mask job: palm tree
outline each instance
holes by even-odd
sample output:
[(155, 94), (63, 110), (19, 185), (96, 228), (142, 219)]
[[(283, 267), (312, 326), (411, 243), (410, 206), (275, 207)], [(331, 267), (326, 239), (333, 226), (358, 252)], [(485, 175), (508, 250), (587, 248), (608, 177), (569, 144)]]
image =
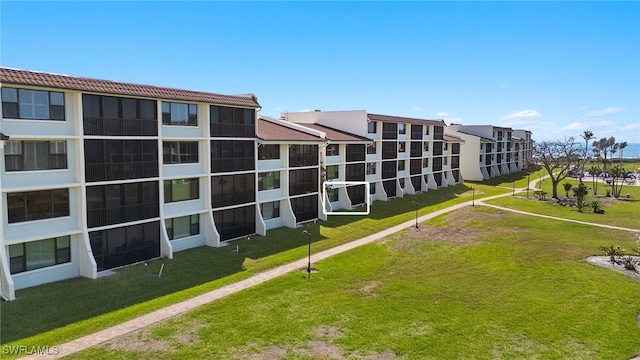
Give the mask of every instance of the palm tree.
[(626, 148), (628, 144), (627, 143), (626, 141), (619, 143), (620, 157), (621, 158), (623, 158), (623, 152), (624, 148)]
[(594, 193), (594, 195), (597, 195), (597, 187), (598, 183), (596, 181), (597, 176), (599, 175), (601, 171), (599, 167), (595, 165), (592, 165), (587, 171), (592, 177), (592, 186)]
[[(621, 166), (614, 166), (609, 169), (612, 179), (612, 194), (615, 198), (619, 198), (624, 182), (627, 173), (625, 169)], [(618, 179), (619, 181), (620, 179), (618, 187), (616, 184)]]
[(580, 175), (580, 181), (582, 181), (582, 178), (585, 171), (585, 167), (588, 157), (588, 145), (590, 140), (595, 138), (593, 132), (589, 130), (585, 130), (581, 136), (585, 141), (584, 155), (583, 156), (582, 171)]

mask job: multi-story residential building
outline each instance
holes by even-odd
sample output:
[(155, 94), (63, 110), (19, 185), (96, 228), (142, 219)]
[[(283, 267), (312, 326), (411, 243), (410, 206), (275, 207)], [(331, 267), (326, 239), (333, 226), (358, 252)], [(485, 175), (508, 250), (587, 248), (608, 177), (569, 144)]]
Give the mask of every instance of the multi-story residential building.
[(222, 241), (255, 233), (259, 212), (256, 199), (255, 117), (259, 104), (253, 95), (231, 96), (20, 70), (0, 68), (2, 118), (0, 124), (3, 145), (0, 151), (0, 277), (2, 298), (14, 299), (16, 289), (79, 276), (97, 278), (97, 272), (161, 256), (172, 258), (174, 251), (204, 245), (219, 246)]
[(471, 125), (451, 124), (445, 128), (445, 132), (449, 135), (458, 137), (464, 140), (464, 144), (461, 148), (461, 167), (462, 177), (467, 180), (480, 181), (486, 179), (519, 171), (523, 169), (526, 159), (531, 159), (531, 152), (523, 149), (530, 149), (532, 145), (531, 133), (524, 130), (516, 130), (529, 134), (522, 134), (523, 138), (513, 136), (515, 130), (508, 128), (489, 125)]
[[(0, 68), (1, 96), (0, 147), (0, 296), (12, 301), (17, 289), (80, 276), (94, 279), (101, 272), (158, 257), (172, 258), (175, 251), (202, 246), (222, 246), (231, 240), (256, 234), (265, 235), (267, 230), (283, 226), (292, 227), (317, 219), (326, 220), (325, 212), (353, 208), (370, 201), (390, 199), (463, 182), (466, 166), (477, 169), (480, 179), (521, 168), (530, 152), (531, 132), (490, 127), (486, 135), (464, 130), (446, 131), (444, 121), (371, 114), (363, 110), (286, 113), (279, 119), (255, 115), (260, 107), (254, 95), (225, 95), (13, 69)], [(364, 185), (330, 184), (340, 181), (368, 182), (370, 190), (368, 195)], [(466, 148), (479, 149), (467, 165)], [(477, 162), (478, 156), (493, 156), (490, 163)]]
[[(370, 192), (371, 200), (384, 200), (462, 182), (459, 172), (459, 146), (462, 141), (459, 137), (444, 138), (444, 122), (440, 120), (429, 120), (374, 114), (370, 114), (363, 110), (335, 111), (291, 112), (281, 114), (283, 120), (318, 129), (329, 129), (351, 134), (350, 144), (345, 144), (347, 151), (351, 147), (362, 150), (362, 142), (366, 143), (365, 172), (364, 180), (370, 183)], [(337, 195), (332, 191), (331, 205), (333, 209), (348, 208), (361, 202), (361, 197), (354, 201), (352, 193), (347, 190), (349, 202), (341, 203), (340, 190)], [(334, 174), (330, 167), (331, 155), (340, 148), (328, 148), (330, 152), (326, 154), (328, 174)], [(364, 178), (359, 175), (353, 177), (337, 178), (341, 181), (360, 181)], [(346, 164), (356, 169), (361, 169), (361, 160), (354, 160), (356, 164)]]

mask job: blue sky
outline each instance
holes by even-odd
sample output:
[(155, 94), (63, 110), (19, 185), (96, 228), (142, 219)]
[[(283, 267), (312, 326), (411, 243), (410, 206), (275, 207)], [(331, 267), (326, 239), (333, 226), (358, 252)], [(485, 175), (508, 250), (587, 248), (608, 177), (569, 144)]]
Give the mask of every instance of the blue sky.
[(363, 109), (374, 113), (430, 119), (442, 118), (449, 123), (502, 125), (533, 130), (535, 140), (551, 140), (579, 134), (590, 128), (597, 138), (615, 136), (617, 140), (640, 143), (640, 2), (279, 2), (17, 2), (1, 1), (0, 62), (1, 66), (229, 94), (256, 93), (264, 115), (277, 116), (283, 111)]

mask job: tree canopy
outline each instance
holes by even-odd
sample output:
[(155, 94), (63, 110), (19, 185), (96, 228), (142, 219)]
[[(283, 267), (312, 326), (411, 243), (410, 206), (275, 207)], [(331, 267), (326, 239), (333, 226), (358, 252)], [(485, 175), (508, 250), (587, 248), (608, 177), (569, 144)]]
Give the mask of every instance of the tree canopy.
[(558, 199), (557, 186), (563, 180), (568, 177), (570, 171), (575, 167), (579, 167), (581, 163), (581, 155), (582, 151), (578, 145), (576, 147), (575, 138), (571, 137), (565, 140), (547, 141), (539, 142), (535, 144), (533, 154), (534, 159), (547, 171), (552, 182), (552, 197)]

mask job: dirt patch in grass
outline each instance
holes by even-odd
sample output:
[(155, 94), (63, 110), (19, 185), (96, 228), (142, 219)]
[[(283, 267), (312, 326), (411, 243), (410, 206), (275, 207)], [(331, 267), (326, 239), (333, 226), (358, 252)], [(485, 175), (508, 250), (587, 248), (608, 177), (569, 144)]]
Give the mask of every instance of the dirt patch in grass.
[(380, 281), (371, 281), (358, 290), (360, 293), (366, 296), (371, 297), (376, 297), (379, 295), (377, 291), (374, 291), (383, 283)]
[(154, 327), (138, 330), (126, 335), (117, 338), (105, 344), (106, 348), (112, 351), (116, 350), (135, 351), (153, 352), (157, 351), (162, 352), (170, 352), (175, 342), (187, 345), (193, 344), (199, 339), (197, 332), (206, 324), (198, 323), (194, 323), (185, 331), (174, 334), (166, 339), (156, 339), (153, 332)]

